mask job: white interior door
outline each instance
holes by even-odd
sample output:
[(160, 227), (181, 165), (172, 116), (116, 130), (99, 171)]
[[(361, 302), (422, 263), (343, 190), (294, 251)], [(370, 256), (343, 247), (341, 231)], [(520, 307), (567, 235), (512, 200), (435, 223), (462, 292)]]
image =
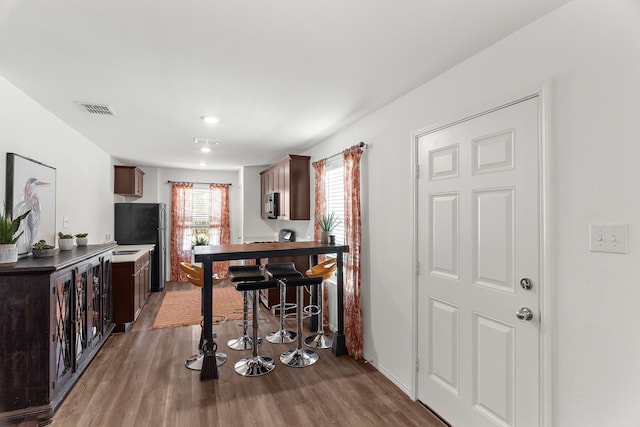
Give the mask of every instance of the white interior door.
[[(539, 122), (538, 96), (418, 137), (418, 160), (421, 173), (418, 183), (418, 255), (420, 270), (418, 277), (418, 398), (455, 427), (474, 426), (539, 426), (540, 382), (539, 346), (540, 340), (539, 294), (540, 256)], [(530, 310), (532, 317), (528, 320), (526, 309)]]

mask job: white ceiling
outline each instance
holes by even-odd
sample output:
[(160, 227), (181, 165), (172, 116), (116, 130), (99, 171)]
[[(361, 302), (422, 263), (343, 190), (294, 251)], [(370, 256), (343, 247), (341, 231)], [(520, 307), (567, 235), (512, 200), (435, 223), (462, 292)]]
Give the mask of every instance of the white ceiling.
[[(269, 164), (288, 153), (298, 153), (416, 87), (550, 11), (569, 0), (103, 0), (0, 0), (0, 74), (78, 131), (118, 159), (129, 164), (197, 169), (200, 161), (206, 160), (208, 169), (228, 169), (240, 166)], [(110, 105), (116, 116), (93, 115), (81, 111), (75, 101)], [(207, 156), (199, 152), (194, 136), (221, 142)], [(199, 117), (212, 114), (221, 120), (216, 126), (205, 125)]]

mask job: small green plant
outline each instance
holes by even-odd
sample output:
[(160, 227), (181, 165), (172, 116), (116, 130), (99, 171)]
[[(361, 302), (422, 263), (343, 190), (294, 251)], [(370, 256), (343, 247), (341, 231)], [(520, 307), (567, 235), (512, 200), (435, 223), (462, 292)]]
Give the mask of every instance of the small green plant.
[(47, 244), (48, 243), (44, 240), (41, 240), (39, 241), (32, 246), (33, 250), (41, 250), (54, 249), (54, 246)]
[(6, 205), (0, 218), (0, 244), (15, 244), (20, 237), (23, 233), (22, 231), (17, 235), (15, 235), (19, 228), (21, 221), (25, 219), (31, 211), (30, 210), (23, 214), (12, 220), (10, 216), (6, 211)]
[(83, 238), (88, 236), (88, 233), (79, 233), (74, 235), (76, 236), (74, 237), (79, 238)]
[(201, 236), (197, 236), (194, 242), (194, 246), (206, 246), (209, 244), (208, 239), (206, 236), (200, 235)]
[(59, 238), (62, 239), (72, 239), (73, 237), (73, 235), (69, 234), (64, 234), (66, 233), (59, 232), (58, 235)]
[(341, 223), (341, 219), (333, 212), (329, 213), (331, 214), (320, 215), (316, 215), (316, 219), (322, 231), (331, 231), (337, 227)]

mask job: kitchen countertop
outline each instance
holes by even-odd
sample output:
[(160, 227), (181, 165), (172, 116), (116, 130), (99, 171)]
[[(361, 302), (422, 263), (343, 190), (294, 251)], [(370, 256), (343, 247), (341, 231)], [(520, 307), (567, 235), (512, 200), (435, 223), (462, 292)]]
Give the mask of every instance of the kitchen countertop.
[(112, 263), (118, 263), (135, 262), (142, 254), (151, 250), (156, 246), (152, 244), (145, 244), (143, 245), (118, 245), (112, 249), (114, 252), (121, 251), (136, 251), (135, 253), (123, 255), (112, 255)]

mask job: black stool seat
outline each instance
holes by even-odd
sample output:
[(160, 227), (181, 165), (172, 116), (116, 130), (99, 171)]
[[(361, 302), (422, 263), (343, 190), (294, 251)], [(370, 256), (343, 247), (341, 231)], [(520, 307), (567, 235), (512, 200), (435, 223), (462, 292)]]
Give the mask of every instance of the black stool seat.
[(260, 270), (260, 266), (256, 265), (252, 265), (248, 266), (229, 266), (228, 271), (230, 280), (233, 282), (250, 281), (260, 281), (264, 280), (264, 276)]
[(295, 264), (292, 262), (285, 262), (281, 263), (269, 263), (265, 265), (265, 269), (267, 273), (269, 278), (280, 278), (299, 277), (303, 277), (302, 273), (301, 273), (295, 269)]
[(266, 280), (254, 282), (240, 282), (235, 285), (236, 290), (241, 291), (246, 291), (266, 289), (275, 288), (278, 286), (278, 280), (272, 279), (274, 280)]

